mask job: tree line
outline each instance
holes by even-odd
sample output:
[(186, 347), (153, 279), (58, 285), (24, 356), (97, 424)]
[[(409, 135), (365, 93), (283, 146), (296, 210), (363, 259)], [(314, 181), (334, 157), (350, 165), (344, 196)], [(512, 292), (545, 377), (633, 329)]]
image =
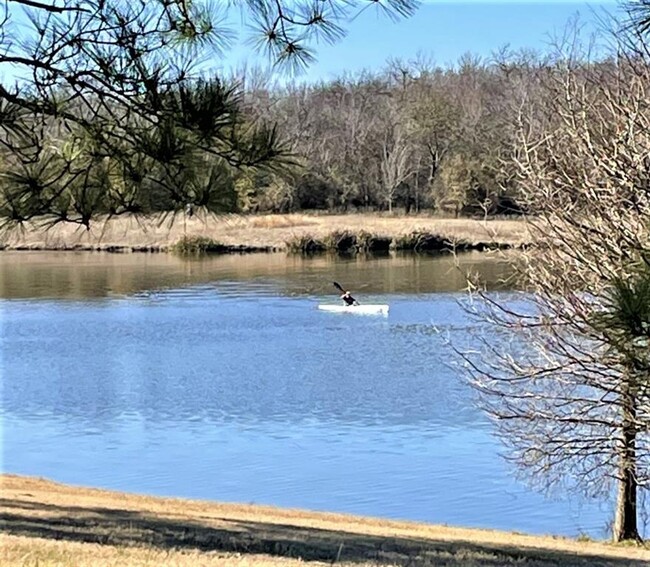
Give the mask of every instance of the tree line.
[[(0, 108), (6, 135), (0, 155), (3, 171), (1, 215), (17, 222), (45, 214), (58, 221), (74, 220), (86, 225), (97, 214), (149, 213), (186, 210), (225, 213), (318, 211), (395, 211), (460, 216), (515, 215), (530, 212), (515, 174), (516, 139), (514, 126), (522, 97), (529, 101), (529, 110), (542, 116), (553, 103), (552, 94), (539, 87), (542, 78), (563, 73), (564, 60), (548, 55), (504, 49), (485, 60), (468, 54), (450, 67), (438, 67), (422, 57), (414, 61), (391, 60), (382, 71), (348, 76), (315, 84), (289, 83), (278, 87), (263, 70), (246, 71), (230, 77), (173, 80), (169, 85), (153, 84), (141, 107), (101, 92), (76, 97), (72, 88), (59, 86), (51, 91), (51, 112), (45, 119), (6, 100)], [(606, 57), (596, 63), (576, 62), (577, 67), (594, 65), (605, 70), (616, 62)]]
[[(229, 77), (198, 73), (193, 66), (198, 50), (213, 42), (218, 50), (222, 36), (196, 2), (67, 2), (58, 7), (46, 3), (15, 0), (5, 5), (0, 65), (19, 62), (26, 70), (21, 83), (0, 85), (0, 218), (11, 225), (39, 217), (49, 223), (73, 222), (88, 226), (95, 216), (187, 211), (196, 212), (393, 211), (459, 216), (515, 215), (535, 212), (523, 193), (515, 164), (520, 145), (516, 126), (523, 101), (540, 122), (555, 103), (552, 92), (541, 85), (549, 76), (562, 76), (566, 62), (564, 54), (502, 49), (485, 60), (467, 53), (456, 64), (442, 67), (421, 56), (412, 61), (391, 60), (382, 71), (360, 73), (314, 84), (291, 81), (278, 85), (270, 74), (259, 70), (245, 71)], [(282, 21), (298, 22), (296, 13), (283, 12), (283, 3), (262, 3), (253, 8), (263, 21), (262, 31), (275, 42), (276, 61), (286, 61), (290, 51), (301, 62), (310, 54), (285, 26), (284, 39), (275, 36)], [(12, 34), (10, 5), (27, 5), (33, 27), (32, 42), (19, 42)], [(577, 73), (595, 66), (604, 72), (618, 61), (608, 51), (595, 60), (591, 57), (572, 62)], [(398, 14), (406, 14), (416, 4), (400, 0), (393, 4)], [(326, 14), (314, 12), (302, 22), (315, 28)], [(325, 26), (324, 35), (337, 38), (336, 29)]]
[[(268, 73), (253, 69), (227, 77), (201, 73), (193, 66), (198, 51), (216, 43), (210, 57), (217, 57), (223, 32), (214, 27), (199, 3), (167, 2), (68, 2), (56, 9), (45, 3), (15, 0), (5, 5), (0, 66), (21, 63), (22, 82), (0, 85), (0, 218), (12, 225), (38, 217), (50, 222), (73, 222), (88, 226), (95, 216), (187, 211), (192, 212), (392, 211), (437, 213), (442, 216), (520, 214), (526, 212), (512, 159), (518, 142), (513, 127), (522, 95), (541, 109), (553, 103), (538, 83), (545, 74), (562, 72), (562, 59), (549, 54), (503, 49), (486, 60), (467, 54), (455, 64), (443, 68), (421, 56), (412, 61), (390, 60), (384, 69), (312, 84), (288, 81), (279, 86)], [(276, 61), (286, 61), (288, 51), (308, 60), (309, 53), (285, 26), (285, 39), (274, 36), (282, 20), (298, 21), (279, 4), (262, 2), (255, 13), (264, 16), (262, 30), (276, 42)], [(16, 7), (25, 5), (33, 25), (31, 42), (21, 42), (11, 33)], [(394, 1), (396, 13), (407, 13), (416, 3)], [(315, 28), (319, 25), (316, 11), (302, 23)], [(324, 34), (337, 38), (334, 28), (325, 27)], [(606, 56), (599, 65), (611, 64)]]
[(265, 86), (265, 77), (243, 77), (242, 83), (257, 85), (246, 92), (247, 108), (256, 116), (271, 117), (288, 143), (295, 163), (281, 175), (251, 180), (243, 207), (247, 210), (283, 212), (310, 209), (342, 211), (370, 210), (374, 211), (433, 212), (448, 216), (471, 215), (522, 214), (522, 202), (508, 163), (513, 145), (511, 112), (517, 103), (517, 93), (524, 87), (532, 94), (539, 73), (553, 69), (553, 62), (532, 52), (503, 50), (486, 60), (467, 54), (454, 66), (440, 67), (421, 57), (411, 61), (392, 60), (381, 72), (352, 75), (312, 85), (294, 84), (274, 89)]

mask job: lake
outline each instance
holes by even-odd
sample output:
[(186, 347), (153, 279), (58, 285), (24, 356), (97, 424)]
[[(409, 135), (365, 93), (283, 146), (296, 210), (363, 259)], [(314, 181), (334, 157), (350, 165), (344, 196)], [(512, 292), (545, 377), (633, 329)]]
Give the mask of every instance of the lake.
[[(158, 495), (264, 504), (525, 532), (604, 537), (612, 514), (608, 503), (545, 496), (532, 491), (514, 477), (514, 469), (499, 456), (502, 448), (485, 416), (474, 405), (473, 394), (452, 362), (449, 342), (467, 346), (474, 323), (462, 310), (465, 269), (480, 270), (493, 289), (501, 289), (510, 269), (502, 257), (476, 253), (461, 255), (457, 263), (449, 256), (403, 256), (371, 259), (269, 255), (233, 255), (188, 259), (162, 254), (1, 252), (0, 281), (2, 404), (0, 410), (2, 472), (42, 476), (63, 482)], [(317, 303), (337, 303), (333, 279), (348, 287), (362, 303), (390, 303), (389, 317), (367, 317), (318, 311)]]

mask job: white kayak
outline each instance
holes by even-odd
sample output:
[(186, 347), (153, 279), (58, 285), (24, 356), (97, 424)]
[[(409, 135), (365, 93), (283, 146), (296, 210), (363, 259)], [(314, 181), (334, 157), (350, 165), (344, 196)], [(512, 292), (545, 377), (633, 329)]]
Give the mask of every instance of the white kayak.
[(348, 313), (367, 315), (388, 315), (389, 309), (389, 305), (383, 304), (365, 304), (353, 306), (341, 305), (337, 305), (319, 304), (317, 309), (331, 312)]

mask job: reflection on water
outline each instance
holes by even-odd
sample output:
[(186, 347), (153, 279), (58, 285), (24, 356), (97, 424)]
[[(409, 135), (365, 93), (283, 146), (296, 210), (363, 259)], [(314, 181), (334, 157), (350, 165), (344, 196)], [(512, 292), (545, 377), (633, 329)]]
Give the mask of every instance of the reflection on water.
[[(547, 500), (513, 480), (486, 419), (474, 408), (472, 394), (450, 361), (449, 339), (458, 347), (469, 344), (471, 323), (459, 306), (461, 278), (451, 258), (405, 257), (372, 261), (288, 258), (282, 255), (230, 256), (188, 261), (164, 255), (57, 254), (0, 254), (2, 302), (2, 359), (3, 393), (0, 423), (3, 433), (2, 470), (49, 477), (66, 482), (173, 496), (249, 502), (545, 533), (601, 535), (609, 516), (595, 504)], [(332, 301), (331, 279), (344, 281), (366, 300), (391, 304), (388, 318), (358, 317), (317, 311), (319, 301)], [(470, 254), (460, 260), (463, 266), (482, 270), (494, 284), (508, 272), (505, 264)]]
[(491, 287), (497, 287), (509, 274), (506, 254), (465, 253), (456, 260), (450, 255), (430, 256), (408, 254), (370, 259), (359, 257), (346, 259), (333, 256), (301, 257), (281, 253), (269, 254), (225, 255), (184, 258), (169, 254), (123, 254), (76, 252), (1, 252), (0, 257), (0, 298), (26, 298), (43, 297), (72, 299), (102, 297), (114, 294), (130, 295), (138, 292), (210, 283), (216, 280), (277, 283), (275, 292), (294, 295), (332, 293), (331, 279), (340, 280), (359, 293), (422, 293), (459, 290), (465, 287), (465, 273), (471, 270), (480, 270)]

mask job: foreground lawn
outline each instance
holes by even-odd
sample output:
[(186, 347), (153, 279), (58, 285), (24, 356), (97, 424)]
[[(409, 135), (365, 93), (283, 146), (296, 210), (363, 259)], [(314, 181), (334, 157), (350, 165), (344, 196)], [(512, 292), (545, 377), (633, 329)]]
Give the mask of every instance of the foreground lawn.
[(6, 567), (25, 566), (105, 567), (110, 566), (240, 566), (273, 567), (281, 565), (292, 567), (308, 561), (315, 566), (335, 563), (348, 566), (389, 565), (499, 566), (520, 565), (535, 567), (580, 565), (585, 566), (639, 567), (650, 565), (650, 549), (638, 546), (617, 546), (601, 542), (586, 542), (563, 538), (530, 536), (489, 530), (476, 530), (266, 507), (159, 498), (63, 485), (42, 479), (12, 475), (0, 475), (2, 532), (0, 536), (0, 564)]

